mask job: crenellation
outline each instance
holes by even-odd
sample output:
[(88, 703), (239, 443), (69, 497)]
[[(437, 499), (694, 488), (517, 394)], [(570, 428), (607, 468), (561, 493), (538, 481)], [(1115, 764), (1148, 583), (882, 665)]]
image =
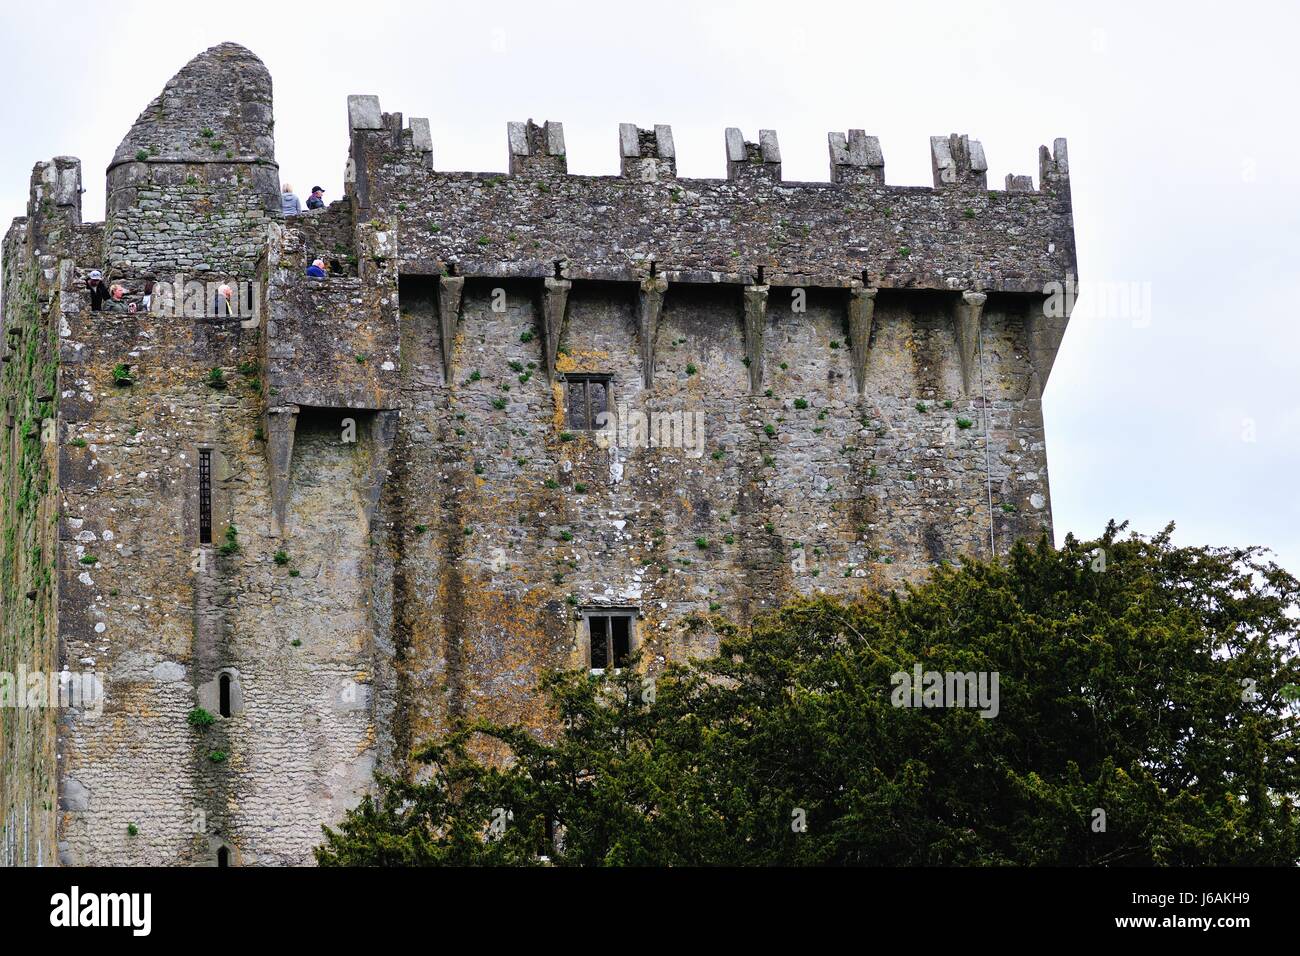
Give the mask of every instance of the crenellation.
[(1058, 190), (1063, 187), (1068, 190), (1069, 166), (1066, 139), (1056, 138), (1050, 151), (1046, 146), (1039, 146), (1039, 172), (1041, 188), (1045, 190), (1051, 189)]
[(736, 128), (726, 128), (725, 135), (727, 162), (727, 179), (734, 180), (756, 176), (777, 182), (781, 181), (781, 157), (776, 132), (772, 130), (760, 130), (759, 143), (755, 144), (745, 140), (740, 130)]
[(354, 132), (368, 130), (379, 130), (384, 128), (383, 114), (378, 97), (373, 95), (363, 95), (355, 94), (347, 96), (347, 103), (349, 131)]
[[(683, 617), (715, 609), (741, 623), (795, 595), (899, 587), (933, 568), (1052, 528), (1041, 396), (1070, 316), (1046, 307), (1049, 286), (1077, 273), (1065, 140), (1040, 151), (1040, 189), (1024, 175), (989, 193), (981, 144), (959, 135), (931, 139), (934, 186), (886, 185), (880, 141), (860, 130), (829, 134), (830, 182), (785, 182), (776, 133), (725, 130), (726, 179), (679, 179), (671, 127), (619, 124), (620, 176), (570, 176), (560, 122), (508, 124), (509, 175), (435, 170), (430, 120), (382, 110), (378, 96), (349, 95), (346, 195), (326, 208), (286, 218), (280, 211), (269, 74), (250, 51), (226, 43), (195, 56), (140, 115), (108, 165), (105, 221), (82, 223), (80, 163), (65, 156), (35, 167), (28, 211), (4, 235), (2, 399), (6, 543), (0, 672), (30, 645), (42, 666), (85, 668), (103, 688), (103, 713), (5, 714), (0, 800), (2, 862), (196, 865), (306, 865), (323, 823), (334, 823), (368, 791), (372, 770), (408, 774), (410, 748), (465, 716), (519, 721), (538, 735), (554, 730), (536, 681), (546, 669), (590, 665), (582, 607), (632, 607), (645, 672), (716, 649), (712, 638), (679, 627)], [(92, 312), (85, 282), (93, 269), (128, 289), (122, 306)], [(325, 278), (305, 275), (315, 257), (326, 261)]]
[(623, 178), (645, 182), (675, 179), (676, 175), (676, 156), (671, 127), (666, 125), (656, 125), (653, 130), (640, 129), (634, 124), (624, 123), (619, 126), (620, 150), (620, 171)]
[(508, 140), (510, 149), (509, 168), (511, 176), (532, 176), (561, 175), (567, 173), (567, 159), (562, 123), (547, 121), (539, 127), (530, 118), (526, 123), (512, 122), (508, 124)]
[(883, 154), (877, 137), (866, 135), (862, 129), (850, 129), (847, 134), (836, 132), (828, 133), (831, 182), (853, 185), (863, 184), (884, 185), (885, 181)]
[(433, 166), (433, 147), (429, 119), (420, 117), (412, 117), (409, 122), (410, 148), (421, 154), (423, 164), (432, 170)]
[(981, 143), (964, 134), (954, 134), (947, 137), (935, 136), (930, 139), (934, 188), (939, 189), (950, 187), (968, 187), (987, 191), (987, 163)]

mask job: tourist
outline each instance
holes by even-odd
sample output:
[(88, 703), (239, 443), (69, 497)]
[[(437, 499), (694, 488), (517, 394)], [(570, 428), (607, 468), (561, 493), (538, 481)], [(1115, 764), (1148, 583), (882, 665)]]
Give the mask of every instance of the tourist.
[(217, 296), (214, 305), (214, 312), (218, 317), (235, 316), (236, 312), (232, 302), (233, 290), (231, 286), (223, 283), (219, 286)]
[(283, 215), (287, 216), (300, 214), (302, 210), (300, 200), (294, 193), (291, 185), (285, 182), (282, 187), (281, 205)]
[(315, 278), (326, 278), (325, 263), (321, 258), (316, 258), (311, 264), (306, 271), (307, 276)]
[(310, 196), (307, 202), (307, 208), (311, 210), (324, 208), (325, 204), (323, 198), (323, 187), (316, 186), (312, 188)]
[(152, 297), (155, 285), (155, 281), (150, 279), (145, 282), (142, 298), (142, 310), (146, 313), (151, 312)]
[(92, 311), (100, 311), (104, 301), (108, 298), (109, 292), (102, 278), (102, 273), (98, 270), (92, 270), (86, 281), (86, 286), (90, 296), (91, 306)]
[(123, 299), (125, 292), (125, 287), (120, 284), (114, 283), (109, 289), (109, 298), (104, 304), (104, 311), (119, 312), (127, 312), (127, 306)]

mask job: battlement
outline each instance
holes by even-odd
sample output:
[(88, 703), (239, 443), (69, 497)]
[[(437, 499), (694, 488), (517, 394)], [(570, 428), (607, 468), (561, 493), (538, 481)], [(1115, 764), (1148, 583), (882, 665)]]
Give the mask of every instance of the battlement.
[[(618, 124), (618, 145), (621, 178), (644, 181), (676, 178), (677, 155), (671, 125), (656, 124), (652, 129), (639, 128), (634, 122)], [(507, 123), (509, 175), (567, 174), (567, 154), (562, 122), (548, 121), (540, 125), (532, 121)], [(413, 116), (404, 130), (401, 113), (383, 113), (377, 95), (353, 95), (348, 98), (349, 132), (383, 132), (382, 140), (396, 148), (416, 151), (431, 162), (434, 144), (429, 119)], [(884, 160), (879, 139), (857, 128), (844, 132), (829, 132), (830, 183), (848, 186), (885, 186)], [(957, 133), (929, 138), (934, 190), (961, 187), (987, 190), (987, 162), (981, 142)], [(741, 130), (730, 126), (724, 130), (723, 144), (727, 166), (727, 179), (734, 180), (749, 172), (782, 182), (781, 153), (776, 130), (760, 130), (757, 142), (747, 140)], [(1005, 191), (1057, 193), (1068, 186), (1068, 162), (1064, 160), (1065, 139), (1056, 139), (1052, 148), (1040, 147), (1039, 189), (1035, 190), (1030, 176), (1014, 174), (1006, 178), (1016, 184)], [(649, 160), (659, 161), (654, 176), (643, 172)], [(892, 185), (902, 190), (918, 187)], [(791, 185), (815, 185), (802, 181)]]
[(985, 154), (979, 141), (957, 134), (930, 138), (934, 184), (927, 187), (889, 185), (879, 140), (860, 130), (829, 134), (830, 180), (822, 183), (784, 181), (777, 133), (762, 129), (754, 143), (735, 127), (724, 131), (727, 179), (679, 179), (671, 126), (657, 124), (651, 132), (626, 122), (618, 127), (619, 177), (569, 175), (562, 124), (509, 123), (509, 175), (438, 170), (432, 163), (434, 148), (427, 120), (415, 119), (403, 130), (401, 113), (383, 113), (377, 96), (353, 96), (348, 100), (352, 144), (348, 184), (363, 219), (372, 215), (395, 225), (403, 273), (509, 277), (553, 275), (559, 262), (565, 277), (632, 282), (654, 271), (675, 282), (750, 283), (844, 288), (856, 280), (878, 287), (1036, 292), (1076, 271), (1070, 193), (1064, 139), (1041, 151), (1039, 188), (1026, 176), (1009, 176), (1004, 190), (989, 190)]

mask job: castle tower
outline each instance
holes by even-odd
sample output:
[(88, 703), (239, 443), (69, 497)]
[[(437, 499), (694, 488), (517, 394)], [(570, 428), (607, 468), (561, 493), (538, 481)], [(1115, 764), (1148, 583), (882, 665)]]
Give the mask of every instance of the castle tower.
[(211, 273), (249, 277), (264, 250), (267, 219), (279, 214), (279, 174), (274, 152), (271, 78), (261, 61), (244, 47), (226, 42), (196, 56), (172, 78), (138, 118), (117, 149), (107, 171), (106, 264), (115, 275), (166, 277), (173, 273)]
[[(717, 635), (682, 622), (715, 611), (741, 624), (801, 593), (853, 596), (919, 579), (940, 562), (1001, 553), (1016, 540), (1052, 530), (1041, 398), (1066, 326), (1075, 255), (1066, 141), (1040, 149), (1038, 171), (989, 190), (983, 146), (964, 134), (932, 137), (932, 186), (888, 184), (880, 141), (859, 129), (830, 133), (828, 182), (785, 180), (776, 131), (725, 130), (726, 179), (681, 179), (671, 127), (619, 125), (620, 176), (571, 176), (561, 122), (508, 124), (499, 174), (438, 170), (430, 121), (383, 111), (376, 95), (349, 96), (346, 197), (322, 211), (280, 216), (268, 74), (253, 53), (226, 43), (192, 59), (138, 119), (109, 166), (106, 222), (81, 222), (79, 162), (63, 156), (34, 170), (29, 212), (5, 234), (0, 484), (4, 484), (0, 673), (63, 668), (101, 696), (38, 712), (5, 711), (0, 726), (0, 862), (217, 865), (310, 864), (321, 824), (335, 822), (366, 793), (374, 768), (409, 775), (411, 748), (469, 715), (554, 730), (536, 681), (547, 668), (616, 668), (637, 655), (646, 672), (717, 648)], [(174, 277), (239, 285), (237, 313), (212, 311), (212, 286), (180, 287), (143, 310), (143, 280)], [(123, 283), (137, 311), (90, 312), (83, 279), (95, 267)], [(330, 263), (326, 279), (305, 276), (315, 257)]]

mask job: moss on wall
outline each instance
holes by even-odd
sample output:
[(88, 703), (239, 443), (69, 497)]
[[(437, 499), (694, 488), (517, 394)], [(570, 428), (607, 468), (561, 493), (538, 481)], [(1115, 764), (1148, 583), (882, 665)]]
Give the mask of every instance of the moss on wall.
[(56, 701), (29, 695), (29, 683), (37, 674), (47, 695), (51, 677), (58, 669), (55, 582), (57, 504), (55, 411), (59, 367), (57, 335), (58, 295), (45, 300), (37, 284), (37, 270), (23, 260), (16, 242), (6, 248), (4, 320), (7, 358), (0, 373), (0, 396), (4, 404), (4, 428), (0, 436), (0, 525), (3, 530), (3, 552), (0, 556), (0, 863), (11, 865), (51, 864), (56, 856), (55, 819), (58, 795), (55, 769)]

